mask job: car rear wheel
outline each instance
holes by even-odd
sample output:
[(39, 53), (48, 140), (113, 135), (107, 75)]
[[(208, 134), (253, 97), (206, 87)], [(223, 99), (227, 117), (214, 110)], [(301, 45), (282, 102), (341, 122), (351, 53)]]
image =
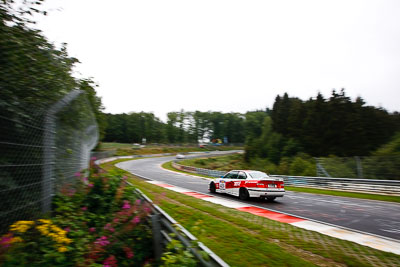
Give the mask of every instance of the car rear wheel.
[(247, 200), (249, 198), (249, 194), (247, 189), (245, 188), (240, 188), (239, 194), (239, 198), (242, 200)]
[(267, 197), (266, 199), (269, 201), (274, 201), (276, 197)]
[(216, 188), (215, 183), (211, 182), (213, 183), (211, 183), (209, 188), (211, 193), (216, 193)]

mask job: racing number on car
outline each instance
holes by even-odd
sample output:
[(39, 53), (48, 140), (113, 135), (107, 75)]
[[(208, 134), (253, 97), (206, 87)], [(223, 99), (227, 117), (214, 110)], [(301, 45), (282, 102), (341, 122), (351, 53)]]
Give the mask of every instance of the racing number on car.
[(220, 189), (225, 189), (225, 181), (223, 180), (221, 180), (219, 186)]

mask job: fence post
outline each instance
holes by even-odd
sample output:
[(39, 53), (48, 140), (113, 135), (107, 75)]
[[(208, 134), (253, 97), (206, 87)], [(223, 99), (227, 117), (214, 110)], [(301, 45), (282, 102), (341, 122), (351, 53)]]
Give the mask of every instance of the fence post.
[(325, 169), (320, 162), (320, 158), (315, 158), (316, 162), (317, 177), (323, 177), (321, 176), (331, 177), (330, 175)]
[(73, 90), (53, 105), (51, 106), (46, 115), (44, 120), (43, 151), (43, 159), (42, 182), (42, 198), (41, 209), (44, 214), (51, 211), (52, 196), (54, 195), (54, 178), (55, 144), (55, 114), (59, 111), (84, 91), (78, 90)]
[(357, 168), (357, 172), (358, 178), (363, 178), (362, 166), (360, 158), (361, 157), (355, 156), (356, 164)]
[(163, 250), (162, 245), (161, 227), (160, 222), (160, 215), (157, 213), (151, 216), (152, 225), (153, 239), (154, 254), (155, 258), (157, 261), (161, 259), (162, 251)]

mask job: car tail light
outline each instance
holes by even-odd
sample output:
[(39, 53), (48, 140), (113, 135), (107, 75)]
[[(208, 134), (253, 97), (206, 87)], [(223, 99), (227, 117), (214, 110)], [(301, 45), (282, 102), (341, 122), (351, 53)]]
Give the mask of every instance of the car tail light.
[(284, 188), (284, 183), (283, 182), (279, 182), (278, 184), (277, 182), (277, 187), (280, 188)]
[(268, 187), (267, 186), (265, 183), (259, 182), (258, 184), (257, 182), (257, 187), (264, 188)]

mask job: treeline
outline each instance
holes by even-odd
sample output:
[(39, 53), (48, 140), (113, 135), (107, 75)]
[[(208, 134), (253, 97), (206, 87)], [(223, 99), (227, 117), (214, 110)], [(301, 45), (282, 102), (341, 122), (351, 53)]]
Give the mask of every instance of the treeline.
[(334, 90), (330, 98), (326, 99), (319, 93), (316, 97), (305, 101), (295, 97), (289, 97), (287, 93), (282, 96), (277, 95), (272, 110), (267, 111), (263, 118), (262, 127), (255, 133), (248, 135), (246, 145), (246, 160), (255, 157), (266, 158), (277, 165), (283, 157), (290, 157), (302, 152), (315, 157), (332, 155), (341, 156), (364, 156), (368, 155), (390, 140), (395, 133), (400, 130), (400, 115), (396, 112), (392, 114), (383, 109), (365, 105), (363, 99), (359, 96), (354, 102), (346, 95), (343, 88), (339, 93)]
[[(33, 14), (46, 14), (46, 12), (38, 10), (43, 0), (33, 1), (24, 1), (21, 5), (10, 0), (0, 1), (0, 113), (2, 117), (8, 119), (9, 123), (3, 122), (1, 126), (9, 132), (18, 131), (22, 128), (15, 126), (15, 122), (25, 123), (27, 126), (29, 120), (36, 120), (38, 116), (43, 116), (51, 106), (73, 90), (78, 89), (84, 90), (93, 109), (102, 135), (105, 127), (102, 111), (103, 107), (100, 99), (96, 94), (95, 89), (96, 85), (91, 79), (77, 79), (72, 75), (75, 64), (79, 63), (79, 59), (68, 56), (66, 44), (63, 44), (61, 48), (57, 48), (44, 37), (41, 31), (34, 28)], [(18, 143), (15, 135), (8, 135), (7, 137)]]
[(103, 141), (109, 142), (140, 143), (144, 137), (148, 143), (197, 143), (207, 139), (220, 139), (230, 143), (244, 143), (246, 131), (245, 128), (245, 115), (238, 113), (204, 112), (197, 111), (193, 112), (181, 111), (177, 112), (169, 112), (167, 115), (167, 122), (164, 123), (152, 113), (144, 113), (146, 112), (123, 114), (105, 114), (107, 127)]

